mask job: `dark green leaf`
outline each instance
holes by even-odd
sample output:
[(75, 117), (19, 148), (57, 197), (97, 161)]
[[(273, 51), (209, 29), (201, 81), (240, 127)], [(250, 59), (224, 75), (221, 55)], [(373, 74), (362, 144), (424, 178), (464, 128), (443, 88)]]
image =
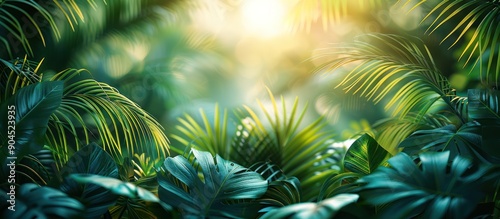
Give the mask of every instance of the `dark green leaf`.
[(482, 123), (496, 124), (500, 124), (500, 92), (498, 91), (483, 90), (475, 89), (469, 89), (468, 92), (468, 103), (469, 101), (468, 108), (469, 116), (471, 119), (480, 121)]
[(284, 173), (278, 166), (268, 162), (260, 162), (253, 165), (249, 168), (262, 175), (269, 183), (268, 188), (265, 194), (260, 198), (258, 200), (261, 205), (261, 209), (258, 213), (265, 213), (274, 209), (297, 203), (301, 202), (301, 198), (302, 194), (300, 181), (295, 177), (287, 177)]
[(117, 198), (111, 191), (98, 185), (93, 184), (81, 185), (68, 176), (71, 174), (94, 174), (118, 179), (118, 169), (113, 159), (101, 147), (94, 143), (92, 143), (82, 148), (72, 156), (61, 171), (61, 176), (65, 177), (63, 182), (60, 187), (62, 191), (73, 197), (78, 198), (86, 207), (85, 217), (89, 218), (93, 218), (101, 216), (107, 211), (108, 207), (113, 205)]
[(359, 196), (356, 194), (341, 194), (317, 203), (311, 203), (311, 202), (295, 204), (276, 209), (271, 211), (267, 213), (261, 217), (262, 219), (289, 218), (297, 219), (302, 218), (315, 218), (319, 219), (328, 218), (332, 218), (345, 206), (357, 202)]
[[(249, 217), (249, 212), (244, 211), (255, 203), (251, 201), (260, 197), (267, 191), (267, 182), (259, 174), (234, 163), (225, 160), (217, 155), (214, 157), (208, 152), (203, 152), (192, 149), (192, 153), (196, 159), (193, 164), (182, 156), (170, 157), (166, 159), (163, 167), (166, 172), (158, 174), (159, 186), (159, 197), (162, 202), (180, 209), (184, 216), (209, 217), (227, 217), (238, 218)], [(195, 166), (200, 166), (203, 178), (198, 177), (198, 172)]]
[(140, 199), (146, 201), (155, 202), (159, 202), (159, 200), (154, 194), (147, 190), (137, 186), (129, 182), (124, 182), (115, 178), (107, 177), (91, 174), (71, 174), (69, 177), (80, 183), (84, 184), (88, 183), (97, 185), (107, 189), (113, 193), (117, 195), (121, 195), (133, 199)]
[(450, 162), (450, 152), (426, 152), (419, 155), (421, 163), (419, 167), (406, 153), (401, 153), (388, 160), (390, 167), (381, 166), (373, 173), (358, 180), (358, 182), (364, 184), (361, 188), (359, 194), (366, 202), (375, 205), (384, 205), (380, 212), (380, 218), (410, 218), (418, 215), (423, 218), (467, 218), (484, 195), (481, 191), (481, 178), (486, 172), (486, 168), (473, 166), (471, 160), (458, 156)]
[[(8, 210), (7, 207), (11, 205), (7, 202), (9, 199), (7, 192), (1, 191), (2, 201), (2, 218), (13, 218), (11, 219), (24, 218), (51, 219), (80, 218), (85, 208), (80, 202), (68, 196), (64, 193), (50, 187), (40, 187), (34, 184), (28, 183), (20, 186), (19, 189), (15, 195), (15, 211)], [(4, 209), (3, 206), (7, 206)]]
[(414, 133), (398, 146), (404, 148), (404, 152), (405, 152), (411, 155), (416, 155), (424, 151), (450, 151), (451, 158), (459, 155), (485, 161), (492, 160), (491, 156), (482, 149), (482, 145), (481, 126), (474, 122), (470, 122), (461, 126), (458, 131), (454, 125), (448, 125), (440, 128), (429, 130), (421, 130)]
[[(17, 91), (11, 99), (3, 103), (0, 110), (0, 116), (10, 122), (2, 122), (0, 125), (0, 132), (2, 147), (2, 158), (9, 156), (17, 156), (18, 159), (28, 154), (34, 153), (42, 149), (44, 142), (44, 138), (49, 118), (60, 105), (63, 91), (63, 82), (59, 81), (53, 81), (51, 82), (42, 82), (25, 87)], [(15, 149), (9, 154), (8, 147), (9, 136), (15, 136)], [(15, 120), (9, 119), (9, 115), (15, 116)], [(13, 135), (8, 135), (11, 131)]]

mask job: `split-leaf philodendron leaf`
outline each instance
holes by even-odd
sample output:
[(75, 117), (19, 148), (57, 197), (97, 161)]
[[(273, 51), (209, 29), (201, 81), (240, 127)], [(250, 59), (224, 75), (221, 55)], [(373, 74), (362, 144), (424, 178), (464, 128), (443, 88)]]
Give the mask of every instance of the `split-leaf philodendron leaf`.
[[(245, 218), (256, 209), (250, 210), (253, 205), (258, 203), (254, 200), (260, 197), (266, 192), (268, 183), (257, 173), (232, 162), (222, 159), (219, 155), (213, 156), (208, 152), (198, 151), (192, 148), (192, 153), (196, 159), (192, 162), (182, 156), (170, 157), (166, 159), (163, 166), (164, 172), (158, 173), (159, 187), (159, 195), (160, 201), (179, 209), (184, 216), (206, 217), (210, 218), (215, 217)], [(201, 170), (202, 176), (198, 175)]]

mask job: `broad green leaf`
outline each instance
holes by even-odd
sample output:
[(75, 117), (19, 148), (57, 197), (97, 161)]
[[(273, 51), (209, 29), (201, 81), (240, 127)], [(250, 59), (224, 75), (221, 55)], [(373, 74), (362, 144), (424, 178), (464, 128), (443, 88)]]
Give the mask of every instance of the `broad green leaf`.
[(469, 89), (468, 92), (468, 106), (469, 118), (471, 119), (480, 121), (481, 124), (485, 123), (490, 124), (500, 124), (500, 91), (489, 90)]
[(404, 149), (402, 150), (410, 155), (416, 155), (425, 151), (449, 151), (451, 157), (459, 156), (473, 158), (481, 160), (489, 160), (490, 156), (482, 149), (482, 144), (481, 127), (478, 123), (470, 122), (463, 125), (458, 129), (453, 125), (448, 125), (440, 128), (428, 130), (420, 130), (415, 132), (401, 143), (399, 146)]
[(345, 171), (350, 172), (358, 173), (364, 175), (370, 174), (377, 168), (383, 164), (390, 154), (381, 146), (368, 134), (364, 134), (356, 140), (349, 148), (346, 153), (344, 159), (344, 167)]
[(154, 194), (147, 190), (143, 188), (137, 186), (129, 182), (124, 182), (118, 179), (114, 178), (108, 177), (92, 174), (71, 174), (69, 177), (73, 179), (79, 183), (86, 184), (88, 183), (97, 185), (107, 189), (113, 193), (117, 195), (125, 196), (132, 199), (140, 199), (145, 201), (154, 202), (159, 202), (159, 200)]
[[(169, 157), (164, 162), (164, 172), (158, 173), (159, 189), (159, 197), (162, 202), (179, 209), (185, 217), (218, 217), (247, 218), (252, 211), (247, 210), (257, 203), (252, 201), (262, 196), (267, 191), (267, 182), (257, 173), (234, 163), (225, 160), (217, 155), (214, 157), (208, 152), (198, 151), (192, 148), (192, 153), (195, 159), (192, 164), (183, 156)], [(197, 166), (201, 169), (202, 179), (198, 174)]]
[(297, 219), (302, 218), (315, 218), (319, 219), (328, 218), (332, 218), (345, 206), (357, 202), (359, 196), (356, 194), (341, 194), (331, 198), (323, 200), (323, 201), (316, 203), (309, 202), (305, 203), (300, 203), (287, 206), (281, 208), (275, 209), (265, 214), (261, 217), (262, 219), (289, 218)]
[(82, 185), (76, 182), (73, 178), (69, 177), (72, 174), (94, 174), (118, 179), (118, 169), (112, 157), (104, 151), (101, 147), (94, 143), (92, 143), (84, 147), (83, 147), (70, 158), (62, 170), (60, 174), (64, 179), (63, 183), (60, 185), (60, 189), (72, 197), (78, 198), (86, 207), (85, 216), (87, 218), (92, 218), (99, 217), (105, 213), (109, 207), (115, 204), (117, 197), (112, 192), (107, 189), (95, 184), (90, 184)]
[(358, 180), (358, 182), (363, 184), (358, 193), (366, 203), (383, 207), (380, 211), (380, 218), (409, 218), (417, 216), (424, 218), (467, 218), (484, 196), (480, 186), (486, 181), (481, 181), (487, 169), (482, 166), (474, 166), (472, 161), (460, 156), (450, 159), (450, 152), (426, 152), (419, 155), (421, 164), (418, 166), (414, 160), (404, 153), (400, 153), (388, 160), (390, 167), (381, 166), (373, 173)]
[(15, 196), (15, 211), (8, 210), (10, 198), (6, 191), (1, 191), (2, 202), (0, 205), (2, 208), (2, 218), (25, 218), (52, 219), (75, 218), (80, 218), (85, 208), (80, 202), (70, 197), (59, 190), (49, 187), (40, 187), (34, 184), (29, 183), (19, 186)]
[[(12, 98), (1, 105), (0, 114), (4, 120), (0, 125), (2, 149), (2, 157), (11, 156), (17, 156), (19, 159), (28, 154), (34, 153), (42, 149), (44, 142), (44, 138), (50, 115), (60, 106), (63, 90), (63, 82), (59, 81), (42, 82), (27, 86), (17, 91)], [(15, 146), (14, 153), (9, 153), (8, 147), (9, 136), (14, 136)]]

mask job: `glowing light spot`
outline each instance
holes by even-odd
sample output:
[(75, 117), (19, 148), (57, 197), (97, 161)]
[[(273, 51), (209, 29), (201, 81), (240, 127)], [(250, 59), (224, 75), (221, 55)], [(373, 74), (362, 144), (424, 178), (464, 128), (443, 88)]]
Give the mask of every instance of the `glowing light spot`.
[(244, 25), (247, 31), (258, 35), (262, 37), (272, 37), (277, 35), (284, 31), (284, 24), (285, 8), (280, 0), (249, 0), (243, 5), (242, 12)]

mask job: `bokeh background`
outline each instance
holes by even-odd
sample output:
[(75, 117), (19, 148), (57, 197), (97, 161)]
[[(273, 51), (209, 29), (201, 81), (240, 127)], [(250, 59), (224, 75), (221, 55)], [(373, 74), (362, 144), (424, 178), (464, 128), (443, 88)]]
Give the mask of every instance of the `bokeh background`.
[[(436, 0), (428, 1), (423, 5), (413, 8), (418, 1), (351, 1), (347, 7), (333, 7), (334, 1), (272, 0), (108, 0), (82, 4), (78, 13), (52, 8), (60, 35), (54, 34), (48, 27), (45, 42), (32, 44), (32, 60), (44, 60), (40, 70), (47, 76), (68, 68), (85, 68), (97, 80), (110, 84), (154, 116), (164, 126), (166, 133), (175, 133), (179, 118), (187, 113), (197, 118), (199, 108), (211, 117), (215, 104), (231, 112), (243, 106), (258, 107), (256, 100), (261, 99), (265, 105), (268, 101), (267, 88), (275, 95), (281, 95), (290, 103), (298, 96), (302, 107), (308, 105), (306, 119), (313, 120), (322, 115), (328, 122), (327, 130), (336, 134), (335, 141), (345, 141), (361, 131), (369, 131), (376, 122), (389, 116), (383, 110), (383, 104), (375, 104), (353, 95), (346, 95), (344, 90), (334, 88), (348, 71), (348, 67), (339, 69), (334, 72), (318, 71), (322, 63), (333, 58), (327, 54), (333, 45), (350, 41), (358, 35), (368, 33), (390, 33), (419, 38), (429, 47), (438, 67), (459, 93), (481, 85), (474, 70), (462, 68), (464, 62), (457, 61), (464, 46), (462, 41), (450, 48), (456, 33), (448, 40), (441, 42), (453, 27), (443, 27), (431, 33), (426, 31), (429, 24), (422, 20), (431, 8), (441, 1)], [(9, 56), (14, 59), (25, 55), (23, 48), (14, 47), (12, 54), (3, 53), (2, 57)], [(330, 17), (329, 14), (342, 14), (342, 17)], [(343, 13), (330, 13), (334, 10), (343, 10)]]

